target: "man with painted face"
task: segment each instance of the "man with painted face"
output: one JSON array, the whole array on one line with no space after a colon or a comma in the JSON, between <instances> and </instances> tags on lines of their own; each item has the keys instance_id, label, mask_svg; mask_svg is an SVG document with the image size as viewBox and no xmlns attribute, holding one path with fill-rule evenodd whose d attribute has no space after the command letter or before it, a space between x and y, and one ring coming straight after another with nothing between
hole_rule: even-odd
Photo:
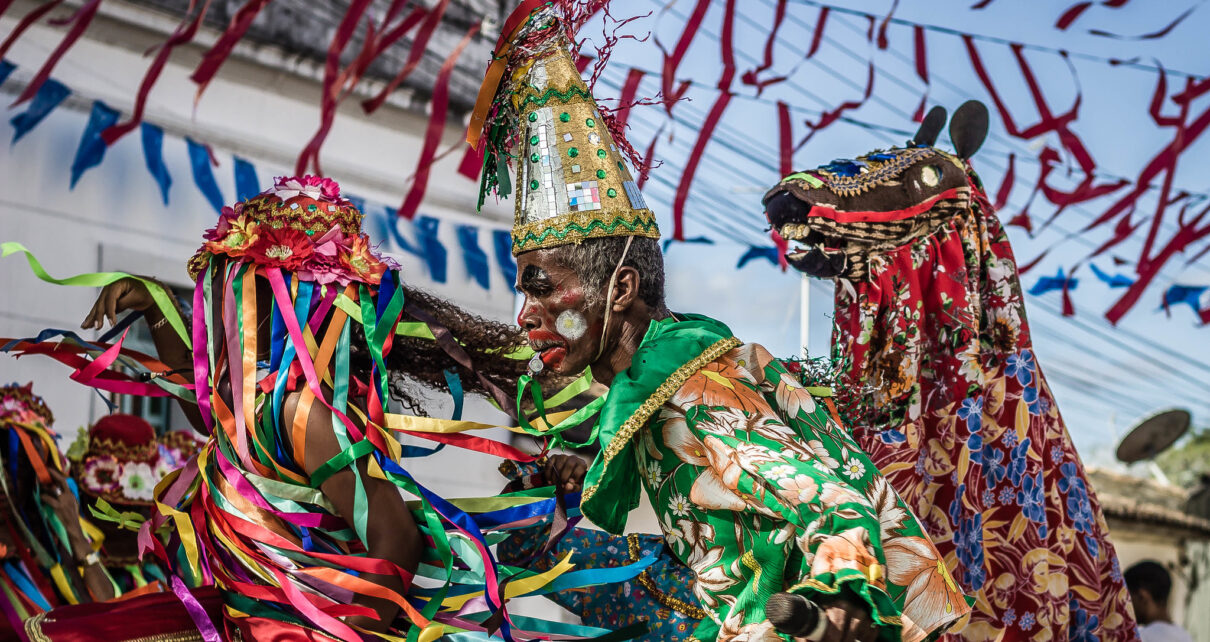
<instances>
[{"instance_id":1,"label":"man with painted face","mask_svg":"<svg viewBox=\"0 0 1210 642\"><path fill-rule=\"evenodd\" d=\"M573 64L567 26L554 2L504 26L506 35L480 96L490 96L490 117L480 112L471 120L487 126L484 188L508 184L501 159L517 158L513 250L518 262L518 290L526 298L518 319L537 354L530 367L575 376L589 367L595 380L609 388L596 423L601 451L589 467L573 459L555 459L545 471L568 490L582 489L582 514L606 531L620 535L645 488L673 554L695 574L694 593L706 615L692 634L698 640L769 640L800 638L837 642L881 640L915 642L937 636L971 610L919 523L837 420L826 389L808 389L760 345L743 343L722 323L703 316L673 313L665 306L662 256L655 222L618 151L619 136L609 128Z\"/></svg>"}]
</instances>

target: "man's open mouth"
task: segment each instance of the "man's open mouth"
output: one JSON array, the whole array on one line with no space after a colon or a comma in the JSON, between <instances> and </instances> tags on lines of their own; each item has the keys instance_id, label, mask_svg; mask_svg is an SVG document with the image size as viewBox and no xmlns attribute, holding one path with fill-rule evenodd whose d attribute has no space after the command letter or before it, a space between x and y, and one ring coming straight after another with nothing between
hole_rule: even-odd
<instances>
[{"instance_id":1,"label":"man's open mouth","mask_svg":"<svg viewBox=\"0 0 1210 642\"><path fill-rule=\"evenodd\" d=\"M546 366L551 366L565 358L567 353L567 345L563 339L552 333L541 331L535 331L528 334L530 346Z\"/></svg>"}]
</instances>

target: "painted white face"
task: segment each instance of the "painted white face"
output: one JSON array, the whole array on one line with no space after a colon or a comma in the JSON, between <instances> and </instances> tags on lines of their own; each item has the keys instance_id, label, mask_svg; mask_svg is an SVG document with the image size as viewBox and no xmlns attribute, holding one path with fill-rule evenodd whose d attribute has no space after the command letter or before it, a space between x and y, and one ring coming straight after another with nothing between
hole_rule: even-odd
<instances>
[{"instance_id":1,"label":"painted white face","mask_svg":"<svg viewBox=\"0 0 1210 642\"><path fill-rule=\"evenodd\" d=\"M577 311L570 309L566 309L557 316L555 326L558 333L570 341L574 341L579 339L586 333L588 326L586 318Z\"/></svg>"}]
</instances>

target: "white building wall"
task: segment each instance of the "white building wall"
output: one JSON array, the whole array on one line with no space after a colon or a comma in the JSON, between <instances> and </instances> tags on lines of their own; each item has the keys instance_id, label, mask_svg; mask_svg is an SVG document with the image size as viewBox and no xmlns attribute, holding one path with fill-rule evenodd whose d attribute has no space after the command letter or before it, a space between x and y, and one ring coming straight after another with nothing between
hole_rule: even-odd
<instances>
[{"instance_id":1,"label":"white building wall","mask_svg":"<svg viewBox=\"0 0 1210 642\"><path fill-rule=\"evenodd\" d=\"M0 148L0 240L21 242L34 252L53 276L116 270L155 276L176 285L188 286L184 265L218 215L194 184L183 137L210 144L220 163L213 171L226 201L235 201L232 154L254 163L262 187L276 175L293 174L294 158L319 125L319 84L311 64L292 63L273 50L241 48L225 65L194 109L195 86L187 77L215 33L199 35L198 44L175 53L151 95L145 120L165 129L164 159L173 178L167 207L145 163L138 129L108 148L103 163L85 173L73 191L69 189L69 170L92 104L97 98L127 116L149 60L141 54L177 22L121 2L107 2L91 28L57 66L52 77L73 90L70 98L16 144ZM399 205L419 155L428 116L388 104L371 117L364 116L354 95L341 110L321 155L325 174L339 181L344 192L367 199L367 230L402 264L405 278L486 317L508 322L513 318L514 293L496 265L490 230L508 228L512 202L486 204L482 214L474 212L478 184L456 173L462 146L434 165L420 214L441 219L439 237L449 252L447 283L433 283L420 259L403 251L383 230L392 224L407 238L414 238L410 223L388 216L383 205ZM28 337L45 328L78 329L98 290L55 286L38 281L19 256L0 260L0 336ZM56 414L58 430L68 438L107 411L93 391L68 380L69 369L42 357L15 359L0 355L0 381L31 381ZM447 496L494 494L503 486L494 458L449 448L438 457L411 462L418 479ZM40 24L27 31L6 57L19 67L0 88L0 104L9 105L59 42L64 31ZM481 227L479 245L488 256L491 287L487 291L471 280L463 264L454 226L465 222ZM484 402L468 399L466 418L494 422L507 419ZM0 20L0 33L8 34L31 3L18 1ZM440 149L453 147L465 136L464 122L452 117ZM0 108L0 141L12 140L11 118L28 107ZM448 400L442 400L438 414L450 412Z\"/></svg>"}]
</instances>

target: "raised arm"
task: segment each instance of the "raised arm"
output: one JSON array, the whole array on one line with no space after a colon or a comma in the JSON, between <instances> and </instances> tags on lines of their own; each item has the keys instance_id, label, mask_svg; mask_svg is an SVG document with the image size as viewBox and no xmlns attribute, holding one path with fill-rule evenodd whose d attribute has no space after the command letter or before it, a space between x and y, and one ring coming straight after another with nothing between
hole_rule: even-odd
<instances>
[{"instance_id":1,"label":"raised arm","mask_svg":"<svg viewBox=\"0 0 1210 642\"><path fill-rule=\"evenodd\" d=\"M157 358L169 368L192 380L192 355L190 349L170 325L164 314L156 305L146 285L136 278L125 278L104 287L82 324L82 328L99 330L103 328L106 320L112 325L116 323L119 315L126 310L142 311L150 329L157 353ZM200 433L206 432L197 404L178 399L178 404L192 426ZM190 319L185 319L187 326Z\"/></svg>"}]
</instances>

